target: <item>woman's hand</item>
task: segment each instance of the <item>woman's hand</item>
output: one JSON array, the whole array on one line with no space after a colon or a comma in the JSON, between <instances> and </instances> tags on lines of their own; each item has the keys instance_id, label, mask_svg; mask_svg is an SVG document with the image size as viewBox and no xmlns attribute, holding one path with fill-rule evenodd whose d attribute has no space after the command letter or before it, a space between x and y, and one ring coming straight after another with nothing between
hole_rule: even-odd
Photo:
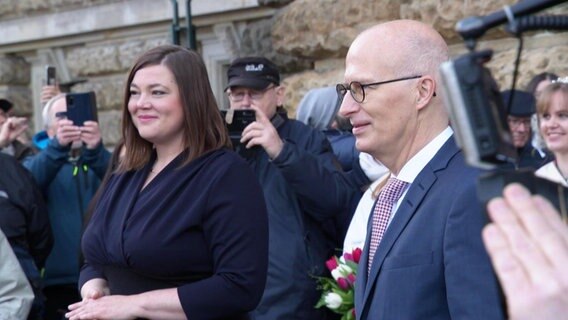
<instances>
[{"instance_id":1,"label":"woman's hand","mask_svg":"<svg viewBox=\"0 0 568 320\"><path fill-rule=\"evenodd\" d=\"M89 299L97 299L107 295L110 295L110 291L106 280L101 278L96 278L88 281L82 286L81 291L81 296L83 299L83 301Z\"/></svg>"},{"instance_id":2,"label":"woman's hand","mask_svg":"<svg viewBox=\"0 0 568 320\"><path fill-rule=\"evenodd\" d=\"M140 313L138 309L135 296L109 295L94 299L84 297L83 301L68 306L70 311L64 316L69 319L73 320L98 319L96 320L118 319L125 320L138 318Z\"/></svg>"}]
</instances>

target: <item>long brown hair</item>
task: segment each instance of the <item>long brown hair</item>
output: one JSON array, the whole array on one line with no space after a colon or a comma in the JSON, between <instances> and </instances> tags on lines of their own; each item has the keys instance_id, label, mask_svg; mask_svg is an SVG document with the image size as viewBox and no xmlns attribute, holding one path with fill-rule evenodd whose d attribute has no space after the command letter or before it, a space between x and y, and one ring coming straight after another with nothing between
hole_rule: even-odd
<instances>
[{"instance_id":1,"label":"long brown hair","mask_svg":"<svg viewBox=\"0 0 568 320\"><path fill-rule=\"evenodd\" d=\"M168 68L173 75L179 89L179 93L184 115L183 140L186 156L182 165L186 164L205 153L224 147L230 147L230 140L225 126L222 119L210 85L204 62L198 53L180 46L170 45L162 45L149 50L141 55L134 64L129 73L124 92L122 119L122 130L126 151L124 158L119 165L118 171L122 172L142 168L149 160L153 151L153 144L141 137L131 118L128 108L128 103L130 99L130 86L137 71L149 66L162 65Z\"/></svg>"}]
</instances>

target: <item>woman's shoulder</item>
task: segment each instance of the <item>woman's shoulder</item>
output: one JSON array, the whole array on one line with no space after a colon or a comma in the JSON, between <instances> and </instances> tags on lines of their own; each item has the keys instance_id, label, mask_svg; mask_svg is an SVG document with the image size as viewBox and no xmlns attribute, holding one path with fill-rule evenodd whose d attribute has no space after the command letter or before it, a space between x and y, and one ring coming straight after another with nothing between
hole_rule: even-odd
<instances>
[{"instance_id":1,"label":"woman's shoulder","mask_svg":"<svg viewBox=\"0 0 568 320\"><path fill-rule=\"evenodd\" d=\"M220 148L206 153L197 159L195 160L200 160L208 165L214 164L220 167L228 167L234 165L247 165L246 161L235 152L227 148Z\"/></svg>"},{"instance_id":2,"label":"woman's shoulder","mask_svg":"<svg viewBox=\"0 0 568 320\"><path fill-rule=\"evenodd\" d=\"M220 149L212 150L200 156L186 166L186 171L191 172L199 171L202 175L211 177L227 175L229 171L235 171L236 168L239 171L244 171L251 170L247 162L235 152L227 148L222 148Z\"/></svg>"}]
</instances>

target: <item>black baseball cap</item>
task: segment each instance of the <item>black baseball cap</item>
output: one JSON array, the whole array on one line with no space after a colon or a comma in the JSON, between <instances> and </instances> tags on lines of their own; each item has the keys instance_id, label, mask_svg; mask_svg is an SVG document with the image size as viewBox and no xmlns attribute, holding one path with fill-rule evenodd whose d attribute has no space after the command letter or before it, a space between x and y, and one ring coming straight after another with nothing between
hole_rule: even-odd
<instances>
[{"instance_id":1,"label":"black baseball cap","mask_svg":"<svg viewBox=\"0 0 568 320\"><path fill-rule=\"evenodd\" d=\"M263 57L245 57L236 59L232 62L227 72L228 78L228 84L226 89L231 87L240 86L257 90L262 90L267 88L272 83L278 86L280 83L280 76L278 68L273 62Z\"/></svg>"},{"instance_id":2,"label":"black baseball cap","mask_svg":"<svg viewBox=\"0 0 568 320\"><path fill-rule=\"evenodd\" d=\"M0 99L0 110L1 108L4 112L8 112L11 108L12 110L13 104L9 100L5 99Z\"/></svg>"},{"instance_id":3,"label":"black baseball cap","mask_svg":"<svg viewBox=\"0 0 568 320\"><path fill-rule=\"evenodd\" d=\"M535 98L531 93L519 90L506 90L501 93L503 101L505 108L507 108L509 99L512 94L513 98L510 108L506 114L517 117L529 117L535 113Z\"/></svg>"}]
</instances>

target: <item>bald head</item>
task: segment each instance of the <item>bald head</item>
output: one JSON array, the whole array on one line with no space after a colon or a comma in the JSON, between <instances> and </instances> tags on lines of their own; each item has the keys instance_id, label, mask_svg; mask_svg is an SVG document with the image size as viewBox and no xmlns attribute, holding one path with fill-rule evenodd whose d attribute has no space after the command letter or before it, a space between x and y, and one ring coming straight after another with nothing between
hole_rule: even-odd
<instances>
[{"instance_id":1,"label":"bald head","mask_svg":"<svg viewBox=\"0 0 568 320\"><path fill-rule=\"evenodd\" d=\"M433 75L437 74L440 64L449 60L448 48L444 40L438 32L430 26L420 22L411 20L397 20L376 25L364 31L356 38L350 48L348 55L354 51L366 51L375 55L380 54L384 61L387 67L391 68L394 75L400 76L421 73L429 73Z\"/></svg>"},{"instance_id":2,"label":"bald head","mask_svg":"<svg viewBox=\"0 0 568 320\"><path fill-rule=\"evenodd\" d=\"M398 20L384 23L371 27L360 34L351 45L346 58L345 83L352 91L344 98L339 114L350 119L357 137L356 147L360 150L371 154L395 173L413 156L448 126L449 120L440 95L438 70L441 63L449 60L448 47L440 34L431 27L423 23L409 20Z\"/></svg>"}]
</instances>

